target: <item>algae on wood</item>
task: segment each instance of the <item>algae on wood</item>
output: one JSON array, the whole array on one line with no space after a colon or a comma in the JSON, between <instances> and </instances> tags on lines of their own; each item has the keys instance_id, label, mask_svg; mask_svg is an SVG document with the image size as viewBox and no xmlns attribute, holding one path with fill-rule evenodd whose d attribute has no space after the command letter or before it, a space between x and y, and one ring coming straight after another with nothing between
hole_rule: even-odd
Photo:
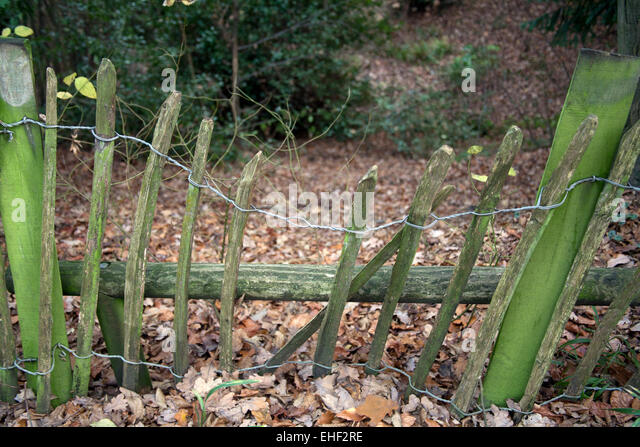
<instances>
[{"instance_id":1,"label":"algae on wood","mask_svg":"<svg viewBox=\"0 0 640 447\"><path fill-rule=\"evenodd\" d=\"M453 409L458 415L467 411L479 380L480 380L485 361L495 340L515 291L522 279L523 274L539 242L555 211L542 208L538 208L533 211L506 269L499 282L485 315L475 342L475 349L470 356L458 388L454 394ZM595 116L590 115L582 123L571 141L562 161L554 171L542 193L540 201L541 205L551 205L559 202L563 196L568 183L594 135L598 121Z\"/></svg>"},{"instance_id":2,"label":"algae on wood","mask_svg":"<svg viewBox=\"0 0 640 447\"><path fill-rule=\"evenodd\" d=\"M124 357L129 361L137 362L139 358L144 294L146 256L161 178L165 158L152 151L148 158L140 190L128 255L125 282L124 304L125 308L124 319ZM174 92L165 101L161 107L152 142L152 146L161 154L166 154L169 149L173 132L176 125L182 96L179 92ZM138 382L139 370L138 366L126 363L123 366L123 386L133 391L138 391Z\"/></svg>"},{"instance_id":3,"label":"algae on wood","mask_svg":"<svg viewBox=\"0 0 640 447\"><path fill-rule=\"evenodd\" d=\"M74 395L85 396L88 392L91 358L83 358L91 355L94 325L98 300L100 267L105 221L108 214L108 207L114 147L114 142L104 142L96 139L95 144L94 163L91 200L84 264L80 305L77 332L77 351L79 356L76 360L73 378ZM115 135L115 109L116 73L113 64L107 59L103 59L97 73L96 134L108 139Z\"/></svg>"},{"instance_id":4,"label":"algae on wood","mask_svg":"<svg viewBox=\"0 0 640 447\"><path fill-rule=\"evenodd\" d=\"M38 370L41 374L49 371L52 364L52 297L54 274L53 264L57 259L55 247L55 206L56 176L57 124L57 79L54 71L49 66L46 73L46 124L53 127L45 129L44 156L44 167L41 246L40 279L39 323ZM50 409L51 391L50 374L38 375L36 410L40 414L48 413Z\"/></svg>"},{"instance_id":5,"label":"algae on wood","mask_svg":"<svg viewBox=\"0 0 640 447\"><path fill-rule=\"evenodd\" d=\"M240 264L237 294L247 300L326 302L330 294L335 267L331 265L313 265L259 264ZM411 266L399 302L404 303L438 304L452 277L454 266ZM614 298L620 294L632 274L630 269L591 268L581 289L576 305L610 305ZM219 300L224 264L192 263L188 292L189 299ZM488 304L505 269L501 267L489 267L475 266L461 298L460 304ZM147 263L145 277L145 298L175 298L177 263ZM381 266L359 290L350 292L349 302L377 303L382 302L389 284L392 266ZM100 292L119 300L124 297L124 282L126 263L113 261L101 263L100 282ZM81 291L82 261L59 261L64 295L79 296ZM10 268L6 273L7 288L10 293L14 291ZM101 326L104 326L99 311L102 300L98 300L98 316ZM359 274L364 268L357 265L353 270ZM640 299L634 299L631 305L640 306Z\"/></svg>"},{"instance_id":6,"label":"algae on wood","mask_svg":"<svg viewBox=\"0 0 640 447\"><path fill-rule=\"evenodd\" d=\"M400 245L402 234L401 228L386 245L363 267L359 271L357 266L354 267L356 274L351 282L347 298L349 299L356 295L359 291L373 276L383 265L387 261L396 253ZM320 328L327 310L326 305L321 311L316 314L312 320L294 334L290 340L272 356L266 364L268 368L261 370L262 373L272 369L285 362L307 340ZM456 188L452 185L445 185L439 192L432 206L432 213Z\"/></svg>"},{"instance_id":7,"label":"algae on wood","mask_svg":"<svg viewBox=\"0 0 640 447\"><path fill-rule=\"evenodd\" d=\"M5 258L4 249L0 248L0 368L5 368L0 370L0 402L12 403L18 391L17 374L17 369L13 366L16 358L15 345L15 337L13 331L10 312L8 304L6 284L5 281Z\"/></svg>"},{"instance_id":8,"label":"algae on wood","mask_svg":"<svg viewBox=\"0 0 640 447\"><path fill-rule=\"evenodd\" d=\"M563 205L554 211L552 218L534 252L506 313L494 349L483 385L485 402L504 404L507 399L519 400L523 395L534 361L570 269L604 184L597 182L580 185L574 189ZM580 122L590 113L599 117L598 129L585 155L575 171L571 181L593 176L607 177L614 159L640 75L640 59L583 49L580 54L558 125L541 184L545 185L564 155L569 140Z\"/></svg>"},{"instance_id":9,"label":"algae on wood","mask_svg":"<svg viewBox=\"0 0 640 447\"><path fill-rule=\"evenodd\" d=\"M355 265L362 240L362 235L348 232L345 235L341 255L333 282L332 290L323 320L320 329L314 357L315 364L313 370L314 377L325 375L330 372L337 340L339 327L348 296L352 277L352 272ZM360 180L356 190L352 208L350 229L356 231L363 231L366 225L367 213L367 201L366 196L374 191L377 180L377 166L373 166Z\"/></svg>"},{"instance_id":10,"label":"algae on wood","mask_svg":"<svg viewBox=\"0 0 640 447\"><path fill-rule=\"evenodd\" d=\"M396 261L393 267L391 278L378 320L367 363L366 371L373 374L379 368L394 312L405 284L406 279L417 250L423 230L406 224L402 232L402 236ZM423 226L432 207L432 204L454 158L453 150L447 146L443 146L432 155L415 194L407 220L407 223L419 226Z\"/></svg>"},{"instance_id":11,"label":"algae on wood","mask_svg":"<svg viewBox=\"0 0 640 447\"><path fill-rule=\"evenodd\" d=\"M412 378L412 383L415 388L422 388L434 361L448 331L451 321L483 244L485 235L491 216L474 216L465 235L465 242L457 262L452 279L448 286L436 319L435 325L426 341ZM482 212L492 212L498 203L501 191L514 159L520 148L522 141L522 133L519 128L512 126L506 134L500 147L492 170L482 191L476 211ZM412 387L407 387L406 396L413 392Z\"/></svg>"},{"instance_id":12,"label":"algae on wood","mask_svg":"<svg viewBox=\"0 0 640 447\"><path fill-rule=\"evenodd\" d=\"M233 350L232 345L233 309L237 291L238 272L241 252L243 247L243 240L244 230L247 218L247 213L234 207L229 232L229 239L227 251L225 258L225 266L221 289L220 332L219 357L221 369L229 372L233 370ZM263 160L262 152L258 152L244 168L239 182L235 201L238 206L244 209L248 208L253 188L257 179L257 173Z\"/></svg>"},{"instance_id":13,"label":"algae on wood","mask_svg":"<svg viewBox=\"0 0 640 447\"><path fill-rule=\"evenodd\" d=\"M7 133L0 134L0 208L9 261L12 268L13 282L15 287L21 339L24 359L38 357L39 310L42 218L43 188L43 150L40 126L26 124L8 129L14 134L11 142ZM0 58L3 62L0 66L0 120L7 123L17 122L26 116L38 120L30 45L26 39L0 38ZM67 346L66 328L57 258L53 262L53 287L51 291L52 319L52 346L58 343ZM69 357L56 359L55 368L51 374L51 391L57 397L52 402L53 406L70 398L71 380ZM34 375L27 378L30 388L35 389L37 381ZM25 368L34 372L37 367L34 362L25 362Z\"/></svg>"},{"instance_id":14,"label":"algae on wood","mask_svg":"<svg viewBox=\"0 0 640 447\"><path fill-rule=\"evenodd\" d=\"M174 315L175 349L174 358L174 367L175 373L182 376L188 368L188 336L187 331L188 309L188 287L194 231L200 194L200 188L189 183L186 200L185 213L183 221L178 260L178 267L176 279L176 289ZM196 184L201 184L204 175L207 157L213 129L213 120L207 118L201 122L193 158L191 178Z\"/></svg>"},{"instance_id":15,"label":"algae on wood","mask_svg":"<svg viewBox=\"0 0 640 447\"><path fill-rule=\"evenodd\" d=\"M581 286L606 231L616 204L616 192L617 188L610 184L605 184L597 203L595 211L590 221L579 250L575 258L571 269L540 347L523 397L520 401L520 408L528 412L532 407L546 373L550 365L558 343L575 305ZM640 121L623 136L609 179L620 184L626 184L631 173L634 163L640 153ZM615 306L616 300L610 310Z\"/></svg>"}]
</instances>

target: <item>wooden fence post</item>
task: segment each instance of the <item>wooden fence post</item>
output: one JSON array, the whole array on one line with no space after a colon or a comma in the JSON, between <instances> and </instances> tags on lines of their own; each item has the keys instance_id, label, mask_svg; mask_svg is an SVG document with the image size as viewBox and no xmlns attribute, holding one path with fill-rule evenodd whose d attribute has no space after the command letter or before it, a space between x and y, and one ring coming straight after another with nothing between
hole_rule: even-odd
<instances>
[{"instance_id":1,"label":"wooden fence post","mask_svg":"<svg viewBox=\"0 0 640 447\"><path fill-rule=\"evenodd\" d=\"M394 312L405 284L408 273L415 256L423 230L406 225L402 232L402 236L396 262L393 267L390 283L382 305L368 359L366 371L374 374L379 367L385 346ZM416 225L423 226L432 207L432 204L454 158L454 152L449 146L443 146L433 154L423 175L413 200L407 222Z\"/></svg>"},{"instance_id":2,"label":"wooden fence post","mask_svg":"<svg viewBox=\"0 0 640 447\"><path fill-rule=\"evenodd\" d=\"M524 270L543 232L550 219L553 210L536 209L532 213L514 253L506 269L499 282L483 321L475 343L475 351L472 352L453 400L453 411L459 416L468 409L478 382L480 380L485 361L494 342L507 309ZM541 195L540 204L548 205L557 203L562 197L575 169L580 161L594 134L597 126L597 117L590 115L583 122L574 136L561 162L555 170Z\"/></svg>"},{"instance_id":3,"label":"wooden fence post","mask_svg":"<svg viewBox=\"0 0 640 447\"><path fill-rule=\"evenodd\" d=\"M609 341L611 335L617 324L622 318L625 312L632 300L640 295L640 267L635 269L634 275L624 290L619 296L615 298L601 322L592 338L586 353L577 368L565 393L570 396L577 396L582 392L586 383L597 363L600 356Z\"/></svg>"},{"instance_id":4,"label":"wooden fence post","mask_svg":"<svg viewBox=\"0 0 640 447\"><path fill-rule=\"evenodd\" d=\"M359 270L351 282L347 299L352 298L372 277L383 265L387 261L396 253L400 245L402 235L403 227L393 237L361 270ZM259 372L263 373L278 365L285 361L307 340L319 329L326 313L328 307L324 307L313 319L302 328L280 349L270 358L266 365L267 367ZM432 213L456 188L452 185L445 185L439 192L432 207Z\"/></svg>"},{"instance_id":5,"label":"wooden fence post","mask_svg":"<svg viewBox=\"0 0 640 447\"><path fill-rule=\"evenodd\" d=\"M238 272L243 242L244 231L248 213L234 207L229 232L229 239L227 251L225 258L225 266L221 289L221 295L219 360L221 369L231 372L233 368L233 358L232 337L234 301L236 297ZM257 179L257 173L263 160L262 152L258 152L244 168L239 182L235 201L238 206L244 209L248 208L252 191Z\"/></svg>"},{"instance_id":6,"label":"wooden fence post","mask_svg":"<svg viewBox=\"0 0 640 447\"><path fill-rule=\"evenodd\" d=\"M615 207L616 188L610 184L605 184L574 261L548 327L544 338L539 349L525 392L520 402L521 409L527 411L532 407L546 373L551 363L557 345L576 302L581 287L587 272L599 247ZM640 151L640 121L623 136L609 179L620 184L625 184L628 180ZM619 301L615 300L610 309L615 308ZM623 309L629 306L629 301ZM598 329L602 329L602 322Z\"/></svg>"},{"instance_id":7,"label":"wooden fence post","mask_svg":"<svg viewBox=\"0 0 640 447\"><path fill-rule=\"evenodd\" d=\"M189 184L187 193L185 211L180 242L176 280L176 287L174 317L175 346L174 361L175 374L184 375L188 367L188 342L187 331L188 309L188 286L193 240L193 232L197 216L200 193L200 188ZM191 179L196 183L202 183L214 124L212 119L207 118L201 122L193 158Z\"/></svg>"},{"instance_id":8,"label":"wooden fence post","mask_svg":"<svg viewBox=\"0 0 640 447\"><path fill-rule=\"evenodd\" d=\"M114 148L114 142L104 142L96 139L95 145L93 179L90 210L85 252L80 305L77 332L77 350L79 356L76 360L73 378L73 388L76 396L85 396L88 392L91 358L82 358L90 356L93 337L93 332L98 300L100 265L105 221L108 214L108 207ZM96 134L104 138L112 138L115 134L115 111L116 71L110 60L103 59L97 73L96 124Z\"/></svg>"},{"instance_id":9,"label":"wooden fence post","mask_svg":"<svg viewBox=\"0 0 640 447\"><path fill-rule=\"evenodd\" d=\"M352 277L352 273L362 241L362 235L346 232L344 239L342 251L334 279L330 297L326 308L326 312L320 328L314 359L313 373L315 378L326 374L330 371L336 345L339 326L347 299ZM377 166L373 166L360 180L357 187L352 208L350 229L357 231L362 231L366 228L367 206L366 195L374 191L377 180Z\"/></svg>"},{"instance_id":10,"label":"wooden fence post","mask_svg":"<svg viewBox=\"0 0 640 447\"><path fill-rule=\"evenodd\" d=\"M0 368L7 368L5 369L0 369L0 401L9 403L13 402L18 390L17 377L17 369L13 367L16 357L15 346L15 339L12 326L10 311L8 305L6 284L5 281L5 255L4 250L0 246Z\"/></svg>"},{"instance_id":11,"label":"wooden fence post","mask_svg":"<svg viewBox=\"0 0 640 447\"><path fill-rule=\"evenodd\" d=\"M43 150L40 127L32 124L24 124L10 129L14 138L10 140L8 134L0 134L0 212L2 216L8 258L13 271L24 359L38 357L39 336L39 309L42 224L43 184ZM28 40L22 39L5 38L0 40L0 59L3 67L0 71L0 119L5 122L15 122L27 117L34 120L38 119L30 44ZM53 260L53 287L51 292L52 318L52 344L68 345L60 279L57 259ZM69 359L57 358L51 377L51 391L56 397L52 405L69 400L71 388L71 371ZM35 376L28 375L27 380L31 388L35 390L38 382ZM24 368L33 371L38 367L34 362L24 362Z\"/></svg>"},{"instance_id":12,"label":"wooden fence post","mask_svg":"<svg viewBox=\"0 0 640 447\"><path fill-rule=\"evenodd\" d=\"M151 151L146 166L139 195L127 262L125 285L124 357L129 361L135 362L139 360L144 292L144 280L146 260L146 256L161 178L165 158ZM151 145L161 154L166 154L169 149L173 132L176 125L182 96L179 92L173 92L162 105ZM126 363L123 366L123 386L134 391L138 391L138 383L139 371L138 365Z\"/></svg>"},{"instance_id":13,"label":"wooden fence post","mask_svg":"<svg viewBox=\"0 0 640 447\"><path fill-rule=\"evenodd\" d=\"M40 272L39 330L38 369L41 374L51 369L52 359L52 302L54 267L54 261L57 257L55 247L55 223L56 163L57 139L57 129L54 127L45 129L44 159L43 201L42 210L42 232L41 236L42 246ZM46 124L50 126L57 126L57 80L54 70L49 67L46 72ZM51 391L51 383L49 374L38 376L36 411L41 414L48 413L50 409Z\"/></svg>"},{"instance_id":14,"label":"wooden fence post","mask_svg":"<svg viewBox=\"0 0 640 447\"><path fill-rule=\"evenodd\" d=\"M425 343L424 347L414 372L412 382L414 387L421 388L424 384L438 352L446 335L456 308L463 292L484 241L484 238L491 216L474 216L466 233L465 242L458 259L453 276L448 286L442 305L439 310L434 327ZM520 148L522 141L522 132L516 126L512 126L506 134L500 147L492 170L482 191L477 209L481 212L490 212L494 210L499 200L502 188L514 159ZM408 386L406 393L406 397L414 391Z\"/></svg>"}]
</instances>

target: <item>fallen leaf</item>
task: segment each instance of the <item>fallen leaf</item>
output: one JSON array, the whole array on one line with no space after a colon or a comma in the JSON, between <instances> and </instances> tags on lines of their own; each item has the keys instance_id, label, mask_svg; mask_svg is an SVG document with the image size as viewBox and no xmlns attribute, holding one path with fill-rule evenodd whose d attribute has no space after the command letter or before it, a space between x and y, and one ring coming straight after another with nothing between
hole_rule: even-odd
<instances>
[{"instance_id":1,"label":"fallen leaf","mask_svg":"<svg viewBox=\"0 0 640 447\"><path fill-rule=\"evenodd\" d=\"M373 395L368 395L365 402L356 408L356 412L359 414L370 418L370 425L375 426L382 421L384 417L391 414L394 410L398 409L398 405L394 402L381 396Z\"/></svg>"},{"instance_id":2,"label":"fallen leaf","mask_svg":"<svg viewBox=\"0 0 640 447\"><path fill-rule=\"evenodd\" d=\"M362 420L368 416L358 413L356 409L357 408L350 408L342 411L335 415L335 416L340 418L343 419L351 421L358 422Z\"/></svg>"},{"instance_id":3,"label":"fallen leaf","mask_svg":"<svg viewBox=\"0 0 640 447\"><path fill-rule=\"evenodd\" d=\"M615 267L619 265L623 265L628 263L632 260L628 256L621 254L613 258L608 260L607 263L607 268L611 268Z\"/></svg>"},{"instance_id":4,"label":"fallen leaf","mask_svg":"<svg viewBox=\"0 0 640 447\"><path fill-rule=\"evenodd\" d=\"M188 424L187 418L189 413L190 412L186 409L180 409L174 416L174 417L176 421L179 426L187 426Z\"/></svg>"}]
</instances>

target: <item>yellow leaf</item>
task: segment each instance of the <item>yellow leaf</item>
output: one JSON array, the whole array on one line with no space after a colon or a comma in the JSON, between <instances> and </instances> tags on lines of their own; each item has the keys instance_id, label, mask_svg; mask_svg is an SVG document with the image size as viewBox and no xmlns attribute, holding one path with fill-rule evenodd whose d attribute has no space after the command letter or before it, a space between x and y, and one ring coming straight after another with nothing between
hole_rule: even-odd
<instances>
[{"instance_id":1,"label":"yellow leaf","mask_svg":"<svg viewBox=\"0 0 640 447\"><path fill-rule=\"evenodd\" d=\"M102 419L96 422L90 424L91 427L117 427L117 426L114 422L109 419L105 418Z\"/></svg>"},{"instance_id":2,"label":"yellow leaf","mask_svg":"<svg viewBox=\"0 0 640 447\"><path fill-rule=\"evenodd\" d=\"M510 169L508 173L509 176L515 176L517 175L517 171L515 169L511 168Z\"/></svg>"},{"instance_id":3,"label":"yellow leaf","mask_svg":"<svg viewBox=\"0 0 640 447\"><path fill-rule=\"evenodd\" d=\"M11 29L9 28L4 28L2 31L1 37L8 37L11 33Z\"/></svg>"},{"instance_id":4,"label":"yellow leaf","mask_svg":"<svg viewBox=\"0 0 640 447\"><path fill-rule=\"evenodd\" d=\"M67 85L68 86L72 85L71 84L77 76L77 73L75 72L63 78L63 83Z\"/></svg>"},{"instance_id":5,"label":"yellow leaf","mask_svg":"<svg viewBox=\"0 0 640 447\"><path fill-rule=\"evenodd\" d=\"M195 0L181 0L181 2L185 5L189 6L195 3L197 1Z\"/></svg>"},{"instance_id":6,"label":"yellow leaf","mask_svg":"<svg viewBox=\"0 0 640 447\"><path fill-rule=\"evenodd\" d=\"M27 37L33 34L35 32L30 28L26 26L20 25L14 29L14 32L17 36L22 37Z\"/></svg>"},{"instance_id":7,"label":"yellow leaf","mask_svg":"<svg viewBox=\"0 0 640 447\"><path fill-rule=\"evenodd\" d=\"M484 175L482 175L472 174L471 177L475 180L483 183L487 181L488 177Z\"/></svg>"},{"instance_id":8,"label":"yellow leaf","mask_svg":"<svg viewBox=\"0 0 640 447\"><path fill-rule=\"evenodd\" d=\"M59 91L56 96L60 99L63 100L67 100L71 98L73 96L68 92Z\"/></svg>"},{"instance_id":9,"label":"yellow leaf","mask_svg":"<svg viewBox=\"0 0 640 447\"><path fill-rule=\"evenodd\" d=\"M80 76L74 79L74 84L77 90L83 95L87 97L92 99L96 99L97 95L96 96L96 91L92 83L85 77Z\"/></svg>"},{"instance_id":10,"label":"yellow leaf","mask_svg":"<svg viewBox=\"0 0 640 447\"><path fill-rule=\"evenodd\" d=\"M482 146L474 145L468 148L467 152L472 155L482 152L483 148Z\"/></svg>"},{"instance_id":11,"label":"yellow leaf","mask_svg":"<svg viewBox=\"0 0 640 447\"><path fill-rule=\"evenodd\" d=\"M174 6L175 0L164 0L163 5L163 6L168 7Z\"/></svg>"},{"instance_id":12,"label":"yellow leaf","mask_svg":"<svg viewBox=\"0 0 640 447\"><path fill-rule=\"evenodd\" d=\"M180 409L174 416L174 417L176 421L179 426L187 426L188 422L187 417L189 413L190 412L186 409Z\"/></svg>"}]
</instances>

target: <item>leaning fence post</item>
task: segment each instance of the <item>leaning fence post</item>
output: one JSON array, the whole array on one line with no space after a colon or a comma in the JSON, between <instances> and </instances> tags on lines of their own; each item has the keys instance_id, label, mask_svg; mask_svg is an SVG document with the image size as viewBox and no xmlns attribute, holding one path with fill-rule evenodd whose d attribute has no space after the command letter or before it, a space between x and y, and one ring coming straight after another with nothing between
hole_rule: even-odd
<instances>
[{"instance_id":1,"label":"leaning fence post","mask_svg":"<svg viewBox=\"0 0 640 447\"><path fill-rule=\"evenodd\" d=\"M557 345L567 322L574 307L583 282L608 226L615 205L616 189L613 185L606 183L599 197L597 204L569 273L537 355L523 396L520 402L521 409L527 411L532 407L546 373L551 363ZM619 149L608 179L624 185L628 180L640 151L640 122L638 122L623 136ZM618 303L615 299L608 311L618 308ZM597 330L607 331L601 323ZM608 329L612 330L620 319L613 321L614 326ZM620 308L624 311L630 302ZM592 341L588 348L595 346Z\"/></svg>"},{"instance_id":2,"label":"leaning fence post","mask_svg":"<svg viewBox=\"0 0 640 447\"><path fill-rule=\"evenodd\" d=\"M42 241L40 281L39 325L38 368L39 373L47 373L38 377L36 410L40 413L46 413L50 410L51 390L51 380L48 372L52 364L52 302L51 298L53 291L54 262L56 258L54 221L55 215L56 169L57 131L55 127L45 129L44 156L44 168L41 241ZM49 67L46 72L46 124L50 126L57 126L57 80L54 70Z\"/></svg>"},{"instance_id":3,"label":"leaning fence post","mask_svg":"<svg viewBox=\"0 0 640 447\"><path fill-rule=\"evenodd\" d=\"M376 373L381 361L393 315L406 281L407 276L417 250L423 230L419 228L415 228L411 225L423 226L432 207L432 204L454 158L453 149L447 146L442 146L431 157L416 191L407 220L407 224L402 231L402 236L396 262L393 267L389 286L385 296L368 358L366 372L371 373Z\"/></svg>"},{"instance_id":4,"label":"leaning fence post","mask_svg":"<svg viewBox=\"0 0 640 447\"><path fill-rule=\"evenodd\" d=\"M611 334L629 306L632 300L640 295L640 266L635 271L633 276L621 294L614 298L606 313L592 338L586 353L579 364L565 393L567 396L578 396L583 390L585 385L597 363L609 340Z\"/></svg>"},{"instance_id":5,"label":"leaning fence post","mask_svg":"<svg viewBox=\"0 0 640 447\"><path fill-rule=\"evenodd\" d=\"M174 360L175 374L183 376L188 367L188 346L187 331L188 309L188 286L193 240L193 231L197 215L200 192L200 187L189 184L186 200L185 213L182 228L177 268L174 316L175 347ZM201 183L204 175L206 162L213 129L213 120L209 118L202 120L198 135L192 166L191 180L197 184Z\"/></svg>"},{"instance_id":6,"label":"leaning fence post","mask_svg":"<svg viewBox=\"0 0 640 447\"><path fill-rule=\"evenodd\" d=\"M225 265L220 298L221 302L220 319L220 342L219 347L220 351L219 360L221 369L231 372L233 368L233 356L232 337L234 301L236 297L238 272L243 241L243 237L247 216L247 212L234 207L230 226L227 252L225 258ZM244 168L239 182L235 201L236 205L244 210L248 208L252 191L257 179L257 173L263 160L262 152L258 152Z\"/></svg>"},{"instance_id":7,"label":"leaning fence post","mask_svg":"<svg viewBox=\"0 0 640 447\"><path fill-rule=\"evenodd\" d=\"M402 234L403 226L394 236L355 276L351 282L348 295L349 298L353 297L383 265L387 261L396 253L400 245ZM266 367L259 372L263 373L276 367L285 361L307 340L319 329L327 311L326 306L313 317L313 319L302 328L280 349L272 356L266 364ZM456 188L452 185L445 185L438 193L432 207L432 213Z\"/></svg>"},{"instance_id":8,"label":"leaning fence post","mask_svg":"<svg viewBox=\"0 0 640 447\"><path fill-rule=\"evenodd\" d=\"M41 137L41 128L37 125L26 123L0 132L0 212L5 235L6 248L13 275L20 326L20 335L24 358L34 358L38 356L40 276L41 254L43 186L43 149ZM17 122L26 117L34 121L38 118L30 43L24 39L2 38L0 42L0 58L2 65L0 72L0 119L5 122ZM68 345L60 279L57 259L55 259L52 295L53 324L52 329L52 344ZM71 387L71 369L69 359L57 357L51 377L51 391L56 397L53 404L69 400ZM27 382L32 389L36 389L37 381L36 376L28 375ZM24 368L34 372L37 365L32 361L24 361Z\"/></svg>"},{"instance_id":9,"label":"leaning fence post","mask_svg":"<svg viewBox=\"0 0 640 447\"><path fill-rule=\"evenodd\" d=\"M14 362L16 358L15 345L15 339L12 327L11 317L8 305L6 284L5 281L5 255L4 250L0 246L0 401L5 402L13 402L18 390L17 381L17 370L14 366Z\"/></svg>"},{"instance_id":10,"label":"leaning fence post","mask_svg":"<svg viewBox=\"0 0 640 447\"><path fill-rule=\"evenodd\" d=\"M470 275L484 241L484 238L491 216L474 216L465 235L465 241L452 277L437 316L435 325L426 341L412 378L412 383L415 388L421 388L424 384L434 361L447 333L450 323ZM493 211L499 200L502 188L514 159L520 148L522 141L522 132L516 126L512 126L506 134L500 147L492 170L482 191L477 209L480 213ZM409 386L406 391L406 396L414 392Z\"/></svg>"},{"instance_id":11,"label":"leaning fence post","mask_svg":"<svg viewBox=\"0 0 640 447\"><path fill-rule=\"evenodd\" d=\"M355 295L360 289L379 269L388 260L396 253L400 245L403 227L393 237L355 276L351 282L348 295L348 299ZM307 340L319 329L327 311L327 307L324 307L313 319L302 328L279 350L269 360L266 364L267 368L261 370L262 373L284 362ZM438 193L432 207L432 213L456 188L452 185L445 185Z\"/></svg>"},{"instance_id":12,"label":"leaning fence post","mask_svg":"<svg viewBox=\"0 0 640 447\"><path fill-rule=\"evenodd\" d=\"M546 226L550 220L553 210L537 208L533 212L511 259L497 286L475 342L475 351L472 352L453 400L453 411L459 416L463 416L469 406L478 382L481 378L482 371L485 361L494 342L505 314L515 290L527 264ZM595 132L598 120L594 115L589 115L582 123L572 139L562 160L551 176L550 180L541 194L540 203L544 205L556 204L566 192L566 187L589 144Z\"/></svg>"},{"instance_id":13,"label":"leaning fence post","mask_svg":"<svg viewBox=\"0 0 640 447\"><path fill-rule=\"evenodd\" d=\"M82 285L77 333L77 343L78 357L75 365L73 379L73 388L76 396L87 396L90 374L92 339L98 299L100 266L105 221L108 213L108 204L114 148L114 141L107 142L96 139L95 144L93 180L85 256L83 264ZM103 59L97 73L96 124L96 134L105 139L113 138L115 134L115 109L116 71L110 60Z\"/></svg>"},{"instance_id":14,"label":"leaning fence post","mask_svg":"<svg viewBox=\"0 0 640 447\"><path fill-rule=\"evenodd\" d=\"M347 299L352 277L352 273L362 241L362 235L348 232L345 235L340 260L334 278L331 292L318 337L314 359L313 373L315 377L325 375L330 371L336 344L339 326ZM359 181L353 202L350 229L356 231L362 231L366 228L367 206L366 195L373 193L377 180L377 166L373 166Z\"/></svg>"},{"instance_id":15,"label":"leaning fence post","mask_svg":"<svg viewBox=\"0 0 640 447\"><path fill-rule=\"evenodd\" d=\"M161 178L162 171L165 161L164 155L168 152L173 132L176 125L182 96L179 92L173 92L162 105L152 141L152 147L161 154L151 151L146 166L139 195L130 245L126 268L125 287L124 355L125 359L131 362L137 362L139 358L144 292L144 284L146 260L146 256ZM138 385L139 370L138 365L126 363L123 366L123 386L131 390L137 391Z\"/></svg>"}]
</instances>

